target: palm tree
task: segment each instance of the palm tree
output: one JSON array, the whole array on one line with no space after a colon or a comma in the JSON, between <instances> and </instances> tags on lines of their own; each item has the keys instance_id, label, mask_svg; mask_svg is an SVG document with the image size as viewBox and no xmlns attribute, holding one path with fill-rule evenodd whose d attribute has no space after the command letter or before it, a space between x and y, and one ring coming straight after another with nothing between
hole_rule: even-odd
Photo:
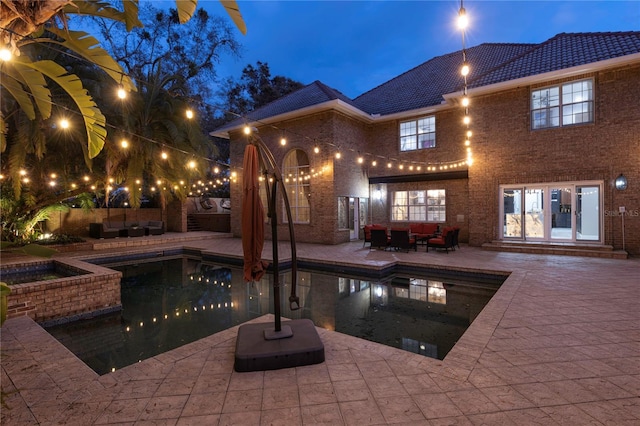
<instances>
[{"instance_id":1,"label":"palm tree","mask_svg":"<svg viewBox=\"0 0 640 426\"><path fill-rule=\"evenodd\" d=\"M138 18L138 0L123 0L121 11L107 3L88 0L43 0L39 1L19 0L1 0L0 38L5 46L9 46L14 54L12 62L3 61L0 66L1 85L4 92L12 97L30 120L47 119L52 115L50 80L68 93L84 123L87 141L87 156L92 159L103 149L106 136L106 119L80 80L55 62L48 60L36 60L24 55L18 56L23 46L33 43L47 43L60 46L95 64L127 91L135 91L136 87L117 62L101 47L96 39L86 32L69 30L66 25L68 15L78 14L98 17L124 23L128 31L141 24ZM180 22L187 22L196 10L197 0L183 1L175 0ZM236 2L224 0L222 4L240 31L246 34L246 28ZM0 113L0 153L6 149L5 135L7 128L3 109ZM42 37L44 28L56 37Z\"/></svg>"}]
</instances>

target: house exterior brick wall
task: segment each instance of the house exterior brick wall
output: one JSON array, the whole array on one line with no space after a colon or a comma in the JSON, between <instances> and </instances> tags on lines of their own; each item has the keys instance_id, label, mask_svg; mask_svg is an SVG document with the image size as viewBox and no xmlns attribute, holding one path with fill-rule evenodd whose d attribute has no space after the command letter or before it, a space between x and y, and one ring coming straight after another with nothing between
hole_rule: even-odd
<instances>
[{"instance_id":1,"label":"house exterior brick wall","mask_svg":"<svg viewBox=\"0 0 640 426\"><path fill-rule=\"evenodd\" d=\"M273 152L280 168L286 152L294 148L303 149L309 157L311 168L326 171L311 181L311 223L296 225L296 240L329 244L349 241L349 231L338 229L338 197L357 197L369 200L367 222L393 226L405 224L391 222L391 204L393 191L406 190L446 189L446 221L441 224L461 226L460 240L476 246L502 238L500 211L502 202L501 185L535 186L568 183L601 183L600 240L587 242L623 249L622 223L624 218L624 247L630 254L640 254L640 107L640 64L629 64L612 66L605 70L511 86L471 95L473 165L469 166L460 164L467 158L464 143L463 109L453 103L435 107L422 113L395 114L392 119L349 115L335 109L309 113L287 121L271 123L260 129L260 135ZM589 123L539 130L531 130L531 90L580 79L593 79L594 121ZM436 116L436 148L400 152L399 127L402 121L429 116ZM245 137L232 133L232 165L242 165L242 149L233 142ZM624 191L615 190L613 182L621 172L627 177L630 186ZM240 173L238 182L232 189L233 206L240 205ZM238 237L241 233L239 215L231 215L232 230ZM290 130L286 150L279 147L282 129ZM319 155L312 152L315 143L322 149ZM357 164L358 155L364 155L364 164ZM343 155L339 161L333 157L338 150ZM382 199L372 197L379 189ZM625 213L618 212L621 205L627 209ZM465 175L451 175L455 170Z\"/></svg>"},{"instance_id":2,"label":"house exterior brick wall","mask_svg":"<svg viewBox=\"0 0 640 426\"><path fill-rule=\"evenodd\" d=\"M523 87L472 99L474 123L474 162L469 172L470 244L477 245L499 238L498 221L500 202L498 189L500 184L528 184L577 181L603 181L603 230L604 243L622 249L621 219L615 216L619 206L626 206L632 216L640 207L640 163L640 113L637 100L640 96L640 67L634 66L600 73L579 75L570 79L552 80L539 85ZM591 77L594 82L594 123L531 131L530 117L530 91L534 88ZM640 253L640 218L627 216L625 248L632 253ZM624 192L613 189L613 180L622 172L630 182L629 188Z\"/></svg>"}]
</instances>

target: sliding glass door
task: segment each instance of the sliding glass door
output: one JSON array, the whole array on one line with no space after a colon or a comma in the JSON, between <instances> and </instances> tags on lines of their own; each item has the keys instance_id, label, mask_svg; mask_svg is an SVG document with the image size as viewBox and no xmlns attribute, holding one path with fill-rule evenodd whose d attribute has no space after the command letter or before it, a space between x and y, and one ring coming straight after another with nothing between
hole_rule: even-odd
<instances>
[{"instance_id":1,"label":"sliding glass door","mask_svg":"<svg viewBox=\"0 0 640 426\"><path fill-rule=\"evenodd\" d=\"M601 241L601 200L602 182L566 182L566 183L523 185L504 185L500 189L502 201L501 206L500 219L503 239L534 241L565 242L588 241L596 242Z\"/></svg>"}]
</instances>

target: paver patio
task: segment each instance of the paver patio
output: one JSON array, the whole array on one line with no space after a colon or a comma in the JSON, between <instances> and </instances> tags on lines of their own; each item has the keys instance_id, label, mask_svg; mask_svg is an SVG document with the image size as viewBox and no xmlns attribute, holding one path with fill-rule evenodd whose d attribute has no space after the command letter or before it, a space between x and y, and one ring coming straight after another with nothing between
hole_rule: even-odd
<instances>
[{"instance_id":1,"label":"paver patio","mask_svg":"<svg viewBox=\"0 0 640 426\"><path fill-rule=\"evenodd\" d=\"M275 371L240 373L233 371L236 327L100 377L33 321L25 317L8 320L1 329L2 425L57 424L79 425L100 424L208 425L385 424L437 425L452 424L525 425L529 424L600 425L640 425L640 258L623 260L493 252L466 246L449 254L423 251L404 253L363 249L361 241L333 246L297 244L297 258L380 267L399 262L426 266L488 271L508 271L512 273L443 362L324 329L317 329L325 346L325 363ZM162 241L162 247L194 247L214 253L242 255L241 239L228 238ZM154 246L146 240L145 246L111 247L98 251L103 253L147 250ZM289 257L288 243L282 242L279 249L281 260ZM82 257L88 253L59 253L58 257ZM267 241L263 258L271 258L271 244ZM256 321L272 321L270 315Z\"/></svg>"}]
</instances>

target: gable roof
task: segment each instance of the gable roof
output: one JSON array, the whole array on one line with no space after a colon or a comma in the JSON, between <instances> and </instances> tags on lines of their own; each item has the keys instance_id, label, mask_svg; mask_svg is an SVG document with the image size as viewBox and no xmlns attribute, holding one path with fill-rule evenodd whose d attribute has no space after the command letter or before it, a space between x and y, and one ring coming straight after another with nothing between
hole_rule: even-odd
<instances>
[{"instance_id":1,"label":"gable roof","mask_svg":"<svg viewBox=\"0 0 640 426\"><path fill-rule=\"evenodd\" d=\"M270 103L248 113L245 118L239 118L234 120L215 130L216 134L230 130L243 125L248 121L259 121L309 107L318 105L335 100L339 100L353 106L353 101L345 95L319 81L314 82L280 98Z\"/></svg>"},{"instance_id":2,"label":"gable roof","mask_svg":"<svg viewBox=\"0 0 640 426\"><path fill-rule=\"evenodd\" d=\"M248 121L275 120L302 114L312 109L339 108L370 119L437 106L445 102L446 95L462 91L464 81L459 72L463 57L462 50L436 57L366 92L352 100L337 90L316 81L288 95L249 113L245 119L237 119L214 131L212 135L223 136L230 130L238 128ZM623 32L577 33L561 33L540 44L504 43L486 43L467 49L465 53L471 69L467 84L470 89L490 86L544 74L633 55L639 56L633 60L640 61L640 31Z\"/></svg>"}]
</instances>

